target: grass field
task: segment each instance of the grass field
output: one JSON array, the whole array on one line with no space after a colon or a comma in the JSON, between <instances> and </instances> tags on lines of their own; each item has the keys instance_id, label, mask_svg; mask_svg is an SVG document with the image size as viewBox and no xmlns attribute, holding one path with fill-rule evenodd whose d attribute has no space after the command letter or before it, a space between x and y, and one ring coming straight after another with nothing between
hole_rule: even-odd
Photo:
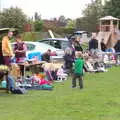
<instances>
[{"instance_id":1,"label":"grass field","mask_svg":"<svg viewBox=\"0 0 120 120\"><path fill-rule=\"evenodd\" d=\"M29 90L27 94L21 95L13 95L4 93L0 93L0 120L120 120L120 67L114 67L111 69L109 69L109 71L105 73L101 73L91 74L87 73L84 77L84 88L85 89L81 90L78 88L71 88L71 79L68 80L63 83L65 84L58 83L54 83L54 90L52 91L43 91L39 90L35 91L34 90L30 91Z\"/></svg>"}]
</instances>

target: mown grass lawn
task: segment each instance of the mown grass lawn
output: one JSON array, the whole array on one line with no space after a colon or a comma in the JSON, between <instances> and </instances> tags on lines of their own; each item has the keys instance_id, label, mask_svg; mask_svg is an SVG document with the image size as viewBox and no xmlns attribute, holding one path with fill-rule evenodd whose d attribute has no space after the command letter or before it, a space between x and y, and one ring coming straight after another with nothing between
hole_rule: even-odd
<instances>
[{"instance_id":1,"label":"mown grass lawn","mask_svg":"<svg viewBox=\"0 0 120 120\"><path fill-rule=\"evenodd\" d=\"M114 67L111 69L109 69L109 71L105 73L88 74L88 72L84 77L84 88L85 89L81 90L78 88L71 89L71 79L68 80L64 82L64 84L59 83L55 83L54 86L54 90L52 91L43 91L39 90L35 91L34 90L30 91L29 90L27 94L21 95L13 95L4 93L0 93L0 120L120 120L120 67Z\"/></svg>"}]
</instances>

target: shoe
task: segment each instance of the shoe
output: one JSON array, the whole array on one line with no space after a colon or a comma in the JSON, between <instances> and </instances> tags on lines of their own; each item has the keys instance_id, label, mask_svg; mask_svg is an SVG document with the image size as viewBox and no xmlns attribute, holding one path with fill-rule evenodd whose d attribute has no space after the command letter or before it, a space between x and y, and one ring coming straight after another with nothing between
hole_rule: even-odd
<instances>
[{"instance_id":1,"label":"shoe","mask_svg":"<svg viewBox=\"0 0 120 120\"><path fill-rule=\"evenodd\" d=\"M72 86L72 88L76 88L76 86Z\"/></svg>"},{"instance_id":2,"label":"shoe","mask_svg":"<svg viewBox=\"0 0 120 120\"><path fill-rule=\"evenodd\" d=\"M83 89L83 87L80 87L80 89Z\"/></svg>"}]
</instances>

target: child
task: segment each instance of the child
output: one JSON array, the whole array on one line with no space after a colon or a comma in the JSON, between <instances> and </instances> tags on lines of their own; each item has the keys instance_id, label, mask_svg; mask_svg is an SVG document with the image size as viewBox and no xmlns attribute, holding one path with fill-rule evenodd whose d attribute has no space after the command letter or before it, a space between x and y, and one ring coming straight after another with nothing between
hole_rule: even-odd
<instances>
[{"instance_id":1,"label":"child","mask_svg":"<svg viewBox=\"0 0 120 120\"><path fill-rule=\"evenodd\" d=\"M63 66L61 67L57 70L57 76L58 80L62 80L60 81L66 80L67 76L67 75L68 74L64 73Z\"/></svg>"},{"instance_id":2,"label":"child","mask_svg":"<svg viewBox=\"0 0 120 120\"><path fill-rule=\"evenodd\" d=\"M82 80L83 72L84 60L82 58L82 53L81 52L77 52L76 54L76 58L73 69L73 73L72 84L72 88L75 88L76 86L76 80L78 77L79 80L79 85L81 90L83 87L83 78Z\"/></svg>"}]
</instances>

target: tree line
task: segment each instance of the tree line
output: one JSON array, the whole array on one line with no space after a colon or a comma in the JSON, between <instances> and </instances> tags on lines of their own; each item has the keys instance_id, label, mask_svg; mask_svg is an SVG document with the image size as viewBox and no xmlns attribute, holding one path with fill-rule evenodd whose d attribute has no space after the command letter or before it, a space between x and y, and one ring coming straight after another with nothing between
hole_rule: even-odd
<instances>
[{"instance_id":1,"label":"tree line","mask_svg":"<svg viewBox=\"0 0 120 120\"><path fill-rule=\"evenodd\" d=\"M0 13L0 28L10 27L19 29L22 32L26 31L25 30L25 25L29 25L31 31L39 32L40 31L46 31L49 29L50 29L57 33L62 34L71 34L73 31L78 30L85 30L89 32L95 32L99 30L99 18L103 17L107 15L110 15L115 17L120 18L120 0L112 0L106 1L104 5L102 4L101 0L95 0L90 3L86 5L86 7L83 11L83 17L75 18L77 19L73 20L69 18L65 18L64 15L62 15L57 19L58 18L54 18L50 20L46 20L42 19L40 14L36 12L32 18L29 18L21 9L17 7L13 7L6 9L5 9L1 12Z\"/></svg>"}]
</instances>

